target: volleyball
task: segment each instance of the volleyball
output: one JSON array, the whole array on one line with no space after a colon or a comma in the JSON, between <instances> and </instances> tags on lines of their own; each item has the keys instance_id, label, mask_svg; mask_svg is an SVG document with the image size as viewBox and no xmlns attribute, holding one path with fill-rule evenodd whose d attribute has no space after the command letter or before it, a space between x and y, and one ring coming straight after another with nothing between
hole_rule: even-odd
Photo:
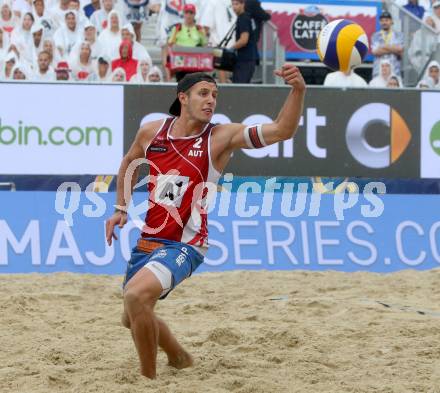
<instances>
[{"instance_id":1,"label":"volleyball","mask_svg":"<svg viewBox=\"0 0 440 393\"><path fill-rule=\"evenodd\" d=\"M368 51L368 38L363 28L358 24L349 20L341 19L330 21L320 32L317 41L317 52L320 59L325 65L335 71L347 72L361 64Z\"/></svg>"}]
</instances>

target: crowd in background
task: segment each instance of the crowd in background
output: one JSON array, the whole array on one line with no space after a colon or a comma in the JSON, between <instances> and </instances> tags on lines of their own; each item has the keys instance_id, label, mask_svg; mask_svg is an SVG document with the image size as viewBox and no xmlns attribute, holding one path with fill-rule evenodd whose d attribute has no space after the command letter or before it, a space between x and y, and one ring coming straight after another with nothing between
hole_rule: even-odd
<instances>
[{"instance_id":1,"label":"crowd in background","mask_svg":"<svg viewBox=\"0 0 440 393\"><path fill-rule=\"evenodd\" d=\"M234 49L238 55L236 65L231 75L220 71L217 76L221 82L250 83L259 59L257 47L262 25L271 15L262 9L260 0L159 0L0 0L0 80L72 81L151 83L179 79L186 73L172 73L169 66L169 47L173 45L193 47L218 46L230 30L235 31L227 47ZM380 30L372 35L370 45L374 59L370 87L402 87L401 60L404 49L402 33L394 31L392 14L385 10L380 16ZM440 0L416 0L396 0L409 12L440 33ZM162 53L159 67L154 66L146 47L141 44L142 24L153 14L157 14L156 33L156 43ZM327 74L324 85L339 87L363 87L368 85L366 81L353 71L345 73L335 72ZM418 86L424 88L439 88L440 64L432 60Z\"/></svg>"},{"instance_id":2,"label":"crowd in background","mask_svg":"<svg viewBox=\"0 0 440 393\"><path fill-rule=\"evenodd\" d=\"M51 81L59 80L82 81L98 81L107 82L114 81L153 82L162 79L162 72L158 67L154 67L147 51L138 41L143 14L125 1L103 0L99 2L86 0L3 0L0 3L0 80L14 80Z\"/></svg>"},{"instance_id":3,"label":"crowd in background","mask_svg":"<svg viewBox=\"0 0 440 393\"><path fill-rule=\"evenodd\" d=\"M239 34L229 44L240 54L246 46L253 45L243 61L256 63L258 55L256 48L258 17L251 20L243 10L241 16L234 12L233 3L244 4L245 0L194 0L187 4L184 0L0 0L0 80L15 80L50 81L61 80L80 81L149 83L172 79L167 62L167 48L173 44L187 46L216 46L239 19L246 19L240 24L242 31L250 33L244 45ZM162 48L162 67L155 67L147 50L141 43L142 25L152 13L158 13L156 39L157 45ZM251 7L260 1L247 0ZM252 75L246 77L249 83Z\"/></svg>"}]
</instances>

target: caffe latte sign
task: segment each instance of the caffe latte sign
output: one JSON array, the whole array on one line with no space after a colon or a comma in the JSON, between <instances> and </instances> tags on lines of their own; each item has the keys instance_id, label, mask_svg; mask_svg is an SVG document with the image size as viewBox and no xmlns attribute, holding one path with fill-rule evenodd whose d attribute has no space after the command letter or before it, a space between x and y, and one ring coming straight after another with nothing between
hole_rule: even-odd
<instances>
[{"instance_id":1,"label":"caffe latte sign","mask_svg":"<svg viewBox=\"0 0 440 393\"><path fill-rule=\"evenodd\" d=\"M316 41L320 31L328 22L325 16L321 12L319 8L315 6L310 6L305 9L304 12L298 13L293 20L291 31L293 41L303 50L312 52L316 50Z\"/></svg>"}]
</instances>

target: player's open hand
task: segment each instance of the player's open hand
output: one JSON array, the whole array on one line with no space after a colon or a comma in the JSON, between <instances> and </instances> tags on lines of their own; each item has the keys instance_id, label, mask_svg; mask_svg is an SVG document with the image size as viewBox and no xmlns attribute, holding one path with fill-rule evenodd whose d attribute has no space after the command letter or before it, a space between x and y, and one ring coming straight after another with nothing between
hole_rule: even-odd
<instances>
[{"instance_id":1,"label":"player's open hand","mask_svg":"<svg viewBox=\"0 0 440 393\"><path fill-rule=\"evenodd\" d=\"M121 228L127 223L127 213L121 212L123 211L116 211L106 222L106 239L109 246L113 245L112 244L112 239L118 240L118 238L116 234L115 233L115 227L118 226Z\"/></svg>"},{"instance_id":2,"label":"player's open hand","mask_svg":"<svg viewBox=\"0 0 440 393\"><path fill-rule=\"evenodd\" d=\"M285 83L291 86L298 91L303 91L307 88L304 80L300 71L297 67L292 64L284 64L280 70L275 70L275 75L276 75L284 79Z\"/></svg>"}]
</instances>

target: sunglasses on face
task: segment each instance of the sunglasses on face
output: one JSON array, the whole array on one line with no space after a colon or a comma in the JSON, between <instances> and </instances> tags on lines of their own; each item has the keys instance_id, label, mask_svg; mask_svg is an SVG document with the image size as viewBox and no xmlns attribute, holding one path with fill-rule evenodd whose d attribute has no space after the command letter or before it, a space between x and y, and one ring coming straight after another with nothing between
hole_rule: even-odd
<instances>
[{"instance_id":1,"label":"sunglasses on face","mask_svg":"<svg viewBox=\"0 0 440 393\"><path fill-rule=\"evenodd\" d=\"M185 11L185 14L192 14L193 16L194 12L192 11Z\"/></svg>"}]
</instances>

